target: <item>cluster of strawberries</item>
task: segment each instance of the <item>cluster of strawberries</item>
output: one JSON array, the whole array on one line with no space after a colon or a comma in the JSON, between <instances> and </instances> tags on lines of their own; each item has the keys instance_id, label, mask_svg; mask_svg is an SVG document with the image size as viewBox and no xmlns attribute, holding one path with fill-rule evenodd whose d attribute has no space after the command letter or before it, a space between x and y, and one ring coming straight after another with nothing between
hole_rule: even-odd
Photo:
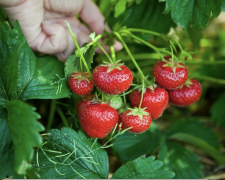
<instances>
[{"instance_id":1,"label":"cluster of strawberries","mask_svg":"<svg viewBox=\"0 0 225 180\"><path fill-rule=\"evenodd\" d=\"M173 62L170 57L166 57L164 61L157 61L153 69L153 75L157 84L153 83L146 83L144 87L144 92L142 92L143 88L134 90L128 95L133 108L124 108L126 105L123 106L123 110L119 115L119 110L110 106L108 102L101 102L98 98L94 98L94 95L87 95L93 91L94 85L104 93L112 95L119 95L127 91L131 85L133 80L133 76L129 68L124 65L119 63L111 64L112 63L97 66L93 72L93 77L92 79L88 73L76 72L72 73L68 81L68 85L73 92L84 97L79 100L77 107L78 118L81 126L84 131L89 137L98 138L103 138L114 128L117 123L119 124L118 129L123 130L129 128L129 131L135 133L141 133L145 131L150 127L152 119L154 120L159 118L162 114L170 101L173 105L181 107L187 106L198 101L201 95L202 90L201 85L197 80L192 79L188 80L188 72L186 66L180 62Z\"/></svg>"}]
</instances>

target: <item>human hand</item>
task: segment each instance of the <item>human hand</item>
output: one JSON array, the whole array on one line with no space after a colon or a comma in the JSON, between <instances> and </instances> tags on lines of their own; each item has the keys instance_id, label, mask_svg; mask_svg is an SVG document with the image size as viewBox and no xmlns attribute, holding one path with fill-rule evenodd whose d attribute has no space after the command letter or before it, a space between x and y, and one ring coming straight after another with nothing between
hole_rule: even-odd
<instances>
[{"instance_id":1,"label":"human hand","mask_svg":"<svg viewBox=\"0 0 225 180\"><path fill-rule=\"evenodd\" d=\"M65 61L75 50L75 46L65 23L64 20L68 21L80 46L92 40L88 37L93 30L97 34L103 33L104 25L104 17L99 11L98 7L90 0L9 0L0 0L0 4L6 11L11 21L18 20L20 24L22 30L31 48L35 51L47 54L52 54L57 56L59 60ZM122 49L122 44L116 41L114 47L116 51ZM76 15L80 15L81 19L90 27L91 31L76 18ZM109 51L109 47L103 47L108 51ZM107 26L105 28L109 30Z\"/></svg>"}]
</instances>

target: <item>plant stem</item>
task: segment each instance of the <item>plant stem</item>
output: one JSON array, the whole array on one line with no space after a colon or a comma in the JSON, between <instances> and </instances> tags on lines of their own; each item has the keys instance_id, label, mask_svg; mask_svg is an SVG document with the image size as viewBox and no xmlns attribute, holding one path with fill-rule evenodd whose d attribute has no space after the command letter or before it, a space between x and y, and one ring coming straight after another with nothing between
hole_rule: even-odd
<instances>
[{"instance_id":1,"label":"plant stem","mask_svg":"<svg viewBox=\"0 0 225 180\"><path fill-rule=\"evenodd\" d=\"M195 75L195 78L207 81L214 83L222 84L225 85L225 80L223 79L219 79L207 76L199 75Z\"/></svg>"},{"instance_id":2,"label":"plant stem","mask_svg":"<svg viewBox=\"0 0 225 180\"><path fill-rule=\"evenodd\" d=\"M110 48L112 59L115 64L116 61L115 51L113 45L111 45Z\"/></svg>"},{"instance_id":3,"label":"plant stem","mask_svg":"<svg viewBox=\"0 0 225 180\"><path fill-rule=\"evenodd\" d=\"M46 130L47 133L51 128L53 123L56 107L56 101L54 98L51 102L50 114L49 115L48 122Z\"/></svg>"},{"instance_id":4,"label":"plant stem","mask_svg":"<svg viewBox=\"0 0 225 180\"><path fill-rule=\"evenodd\" d=\"M161 34L151 31L147 30L133 28L129 28L124 31L137 32L151 34L157 36L161 36ZM122 29L121 32L123 31Z\"/></svg>"},{"instance_id":5,"label":"plant stem","mask_svg":"<svg viewBox=\"0 0 225 180\"><path fill-rule=\"evenodd\" d=\"M155 62L153 61L160 59L160 56L156 53L142 53L138 54L133 54L133 56L137 61L142 60L152 60L153 64ZM191 64L196 65L216 65L225 64L225 60L209 61L189 60L188 60L184 62L186 63L184 64L193 65ZM129 56L122 56L117 58L122 59L124 60L122 61L126 61L130 60L130 57Z\"/></svg>"},{"instance_id":6,"label":"plant stem","mask_svg":"<svg viewBox=\"0 0 225 180\"><path fill-rule=\"evenodd\" d=\"M114 64L112 60L108 54L105 50L100 44L101 43L97 43L97 45L104 53L112 64Z\"/></svg>"},{"instance_id":7,"label":"plant stem","mask_svg":"<svg viewBox=\"0 0 225 180\"><path fill-rule=\"evenodd\" d=\"M144 80L142 80L143 82L142 81L142 86L141 99L139 106L139 111L141 109L142 101L143 101L144 87Z\"/></svg>"},{"instance_id":8,"label":"plant stem","mask_svg":"<svg viewBox=\"0 0 225 180\"><path fill-rule=\"evenodd\" d=\"M61 109L62 108L57 108L57 110L56 108L57 112L60 116L63 122L65 127L69 127L69 125L65 116Z\"/></svg>"},{"instance_id":9,"label":"plant stem","mask_svg":"<svg viewBox=\"0 0 225 180\"><path fill-rule=\"evenodd\" d=\"M172 53L166 50L162 49L160 49L156 47L150 43L134 35L130 33L131 34L125 33L129 35L129 37L131 37L144 44L153 49L154 51L159 52L163 52L167 54L171 55Z\"/></svg>"},{"instance_id":10,"label":"plant stem","mask_svg":"<svg viewBox=\"0 0 225 180\"><path fill-rule=\"evenodd\" d=\"M125 106L126 104L126 97L124 92L123 94L123 98Z\"/></svg>"},{"instance_id":11,"label":"plant stem","mask_svg":"<svg viewBox=\"0 0 225 180\"><path fill-rule=\"evenodd\" d=\"M119 33L115 32L114 33L117 37L122 43L127 52L134 64L141 75L143 79L144 78L145 79L144 75L142 71L134 58L126 44L122 38Z\"/></svg>"},{"instance_id":12,"label":"plant stem","mask_svg":"<svg viewBox=\"0 0 225 180\"><path fill-rule=\"evenodd\" d=\"M68 29L70 33L77 48L80 54L80 55L85 67L92 78L92 75L87 64L82 52L76 39L70 26L68 22L66 20L65 22L67 25Z\"/></svg>"},{"instance_id":13,"label":"plant stem","mask_svg":"<svg viewBox=\"0 0 225 180\"><path fill-rule=\"evenodd\" d=\"M207 61L193 61L189 60L184 62L186 63L184 64L195 65L218 65L225 64L225 61L211 61L213 62Z\"/></svg>"}]
</instances>

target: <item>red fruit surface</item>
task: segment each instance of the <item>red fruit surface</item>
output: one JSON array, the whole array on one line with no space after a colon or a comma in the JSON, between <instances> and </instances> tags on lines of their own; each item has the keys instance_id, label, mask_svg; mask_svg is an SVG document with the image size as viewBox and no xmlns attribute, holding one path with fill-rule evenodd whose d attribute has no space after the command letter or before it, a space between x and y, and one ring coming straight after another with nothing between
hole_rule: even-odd
<instances>
[{"instance_id":1,"label":"red fruit surface","mask_svg":"<svg viewBox=\"0 0 225 180\"><path fill-rule=\"evenodd\" d=\"M183 86L181 89L179 88L175 90L172 90L168 91L169 96L169 100L172 104L177 106L182 107L188 106L196 102L200 99L202 93L202 89L201 85L197 80L191 79L190 81L194 84L190 84L187 86Z\"/></svg>"},{"instance_id":2,"label":"red fruit surface","mask_svg":"<svg viewBox=\"0 0 225 180\"><path fill-rule=\"evenodd\" d=\"M155 81L162 87L168 90L176 89L177 88L184 84L187 80L188 76L188 71L185 65L181 63L177 63L175 62L175 73L173 72L172 67L166 66L167 67L162 67L167 64L166 62L158 61L155 65L153 69L153 76L155 77ZM184 67L176 67L176 66L180 65ZM168 62L170 62L169 60Z\"/></svg>"},{"instance_id":3,"label":"red fruit surface","mask_svg":"<svg viewBox=\"0 0 225 180\"><path fill-rule=\"evenodd\" d=\"M92 104L87 106L83 109L79 115L79 121L81 126L84 131L89 137L96 138L102 138L106 136L115 126L118 121L119 116L116 110L111 107L107 104L95 103L97 104Z\"/></svg>"},{"instance_id":4,"label":"red fruit surface","mask_svg":"<svg viewBox=\"0 0 225 180\"><path fill-rule=\"evenodd\" d=\"M120 120L118 121L122 122L122 130L132 127L132 128L128 130L133 133L142 133L146 131L150 127L152 120L150 114L146 115L143 115L142 121L139 116L128 115L126 115L132 111L130 110L127 111L120 114Z\"/></svg>"},{"instance_id":5,"label":"red fruit surface","mask_svg":"<svg viewBox=\"0 0 225 180\"><path fill-rule=\"evenodd\" d=\"M79 114L82 109L91 104L91 102L94 98L94 95L92 94L88 95L87 95L81 98L78 102L76 106L77 113Z\"/></svg>"},{"instance_id":6,"label":"red fruit surface","mask_svg":"<svg viewBox=\"0 0 225 180\"><path fill-rule=\"evenodd\" d=\"M91 93L94 88L94 84L90 77L91 76L87 73L83 73L83 77L82 78L82 73L80 72L75 72L71 74L68 81L68 85L71 90L72 91L77 94L80 95L86 95L90 93Z\"/></svg>"},{"instance_id":7,"label":"red fruit surface","mask_svg":"<svg viewBox=\"0 0 225 180\"><path fill-rule=\"evenodd\" d=\"M107 74L107 71L109 67L102 66L100 65L95 68L93 72L93 80L95 85L103 92L109 94L115 95L120 94L124 92L129 88L132 83L133 80L133 76L129 68L124 65L118 66L122 69L121 70L114 68L109 72Z\"/></svg>"},{"instance_id":8,"label":"red fruit surface","mask_svg":"<svg viewBox=\"0 0 225 180\"><path fill-rule=\"evenodd\" d=\"M154 120L159 118L162 114L167 106L169 98L168 95L167 91L162 88L158 87L156 87L155 86L154 91L149 88L146 89L146 91L143 96L143 99L141 107L143 108L147 107L146 111L150 113L151 116ZM132 106L136 107L140 107L139 106L141 99L141 91L140 92L137 90L136 90L132 92L130 96L130 99Z\"/></svg>"}]
</instances>

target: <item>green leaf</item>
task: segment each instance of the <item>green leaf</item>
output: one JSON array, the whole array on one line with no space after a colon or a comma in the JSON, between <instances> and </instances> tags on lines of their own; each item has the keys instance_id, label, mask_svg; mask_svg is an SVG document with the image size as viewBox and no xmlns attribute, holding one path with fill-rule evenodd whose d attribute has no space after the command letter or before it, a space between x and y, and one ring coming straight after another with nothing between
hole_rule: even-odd
<instances>
[{"instance_id":1,"label":"green leaf","mask_svg":"<svg viewBox=\"0 0 225 180\"><path fill-rule=\"evenodd\" d=\"M69 78L68 77L74 72L77 71L81 71L81 64L82 66L83 71L86 71L86 69L82 60L82 59L75 54L72 55L68 58L66 63L65 64L65 77ZM97 46L93 45L92 46L85 50L84 58L85 58L87 64L89 69L91 69L91 65L93 62L93 56L95 55L95 51L96 47ZM79 54L78 50L77 53ZM85 47L84 45L83 47Z\"/></svg>"},{"instance_id":2,"label":"green leaf","mask_svg":"<svg viewBox=\"0 0 225 180\"><path fill-rule=\"evenodd\" d=\"M11 29L7 22L0 25L0 61L1 65L0 70L0 84L2 84L0 91L1 97L0 99L10 100L11 99L18 99L22 100L33 99L54 99L58 98L69 97L70 93L66 81L59 80L58 76L63 79L64 75L63 69L64 65L61 61L60 63L55 57L48 56L40 58L36 58L25 39L20 28L18 21L15 21L14 25L15 29ZM61 91L57 91L59 86ZM55 81L59 81L59 83L54 83Z\"/></svg>"},{"instance_id":3,"label":"green leaf","mask_svg":"<svg viewBox=\"0 0 225 180\"><path fill-rule=\"evenodd\" d=\"M46 57L38 58L36 66L36 70L34 75L31 79L24 88L25 89L21 90L20 95L19 94L20 99L24 101L30 99L55 99L69 97L70 93L69 89L67 85L67 81L64 77L64 72L63 68L64 66L63 62L57 61L56 57L50 56L44 56Z\"/></svg>"},{"instance_id":4,"label":"green leaf","mask_svg":"<svg viewBox=\"0 0 225 180\"><path fill-rule=\"evenodd\" d=\"M167 0L166 3L166 8L164 12L168 14L171 10L171 14L172 18L177 25L181 25L181 27L185 30L187 30L189 23L192 27L193 24L197 29L203 28L201 29L205 29L210 19L211 13L212 13L214 17L216 17L220 14L223 3L223 0L213 0L215 1L209 0Z\"/></svg>"},{"instance_id":5,"label":"green leaf","mask_svg":"<svg viewBox=\"0 0 225 180\"><path fill-rule=\"evenodd\" d=\"M41 117L36 113L34 112L34 108L20 101L16 100L13 100L8 103L7 108L8 106L8 115L7 120L14 147L15 151L15 156L14 154L15 160L15 171L19 174L25 174L27 170L30 166L29 162L32 160L33 156L33 147L35 147L39 146L42 142L42 140L38 132L43 131L44 127L40 124L36 120Z\"/></svg>"},{"instance_id":6,"label":"green leaf","mask_svg":"<svg viewBox=\"0 0 225 180\"><path fill-rule=\"evenodd\" d=\"M7 17L7 14L6 13L2 7L0 7L0 22L2 22L6 21Z\"/></svg>"},{"instance_id":7,"label":"green leaf","mask_svg":"<svg viewBox=\"0 0 225 180\"><path fill-rule=\"evenodd\" d=\"M188 29L189 35L195 49L198 50L199 50L200 46L200 41L203 37L203 35L202 31L200 31L194 28L189 27Z\"/></svg>"},{"instance_id":8,"label":"green leaf","mask_svg":"<svg viewBox=\"0 0 225 180\"><path fill-rule=\"evenodd\" d=\"M6 107L6 105L8 98L5 90L4 87L1 76L0 77L0 107Z\"/></svg>"},{"instance_id":9,"label":"green leaf","mask_svg":"<svg viewBox=\"0 0 225 180\"><path fill-rule=\"evenodd\" d=\"M225 157L219 149L220 149L221 145L219 142L218 138L214 132L209 128L206 128L205 124L201 123L200 123L198 119L193 119L195 120L189 120L181 121L177 122L168 129L166 133L167 137L170 139L181 141L188 143L197 147L209 154L212 157L220 164L224 164L225 162Z\"/></svg>"},{"instance_id":10,"label":"green leaf","mask_svg":"<svg viewBox=\"0 0 225 180\"><path fill-rule=\"evenodd\" d=\"M166 132L167 137L169 137L177 133L180 133L189 134L198 138L201 139L206 142L211 146L217 149L218 149L222 146L221 145L218 140L219 140L215 133L209 128L207 128L205 124L200 122L198 119L194 119L190 120L188 119L186 120L180 120L171 126Z\"/></svg>"},{"instance_id":11,"label":"green leaf","mask_svg":"<svg viewBox=\"0 0 225 180\"><path fill-rule=\"evenodd\" d=\"M115 6L114 10L115 12L114 17L116 18L120 16L126 9L127 0L118 0L118 1Z\"/></svg>"},{"instance_id":12,"label":"green leaf","mask_svg":"<svg viewBox=\"0 0 225 180\"><path fill-rule=\"evenodd\" d=\"M127 163L121 167L113 174L112 179L156 179L169 179L174 177L174 173L170 171L163 170L159 169L161 168L163 164L162 162L157 160L155 161L154 162L155 158L154 156L151 156L147 158L143 157L141 157L133 161L131 161Z\"/></svg>"},{"instance_id":13,"label":"green leaf","mask_svg":"<svg viewBox=\"0 0 225 180\"><path fill-rule=\"evenodd\" d=\"M222 1L221 5L222 3L221 7L222 11L225 11L225 0L222 0Z\"/></svg>"},{"instance_id":14,"label":"green leaf","mask_svg":"<svg viewBox=\"0 0 225 180\"><path fill-rule=\"evenodd\" d=\"M80 57L79 60L77 57L76 59L76 54L74 54L70 56L69 57L66 62L65 65L65 77L68 78L73 72L77 71L78 67L74 66L78 63L75 63L77 59L77 61L79 61Z\"/></svg>"},{"instance_id":15,"label":"green leaf","mask_svg":"<svg viewBox=\"0 0 225 180\"><path fill-rule=\"evenodd\" d=\"M160 146L161 148L159 154L159 159L163 162L166 169L174 172L175 174L175 179L187 179L191 178L196 179L203 178L202 170L202 166L198 159L198 157L192 152L188 150L182 145L179 144L175 142L167 142L163 139Z\"/></svg>"},{"instance_id":16,"label":"green leaf","mask_svg":"<svg viewBox=\"0 0 225 180\"><path fill-rule=\"evenodd\" d=\"M156 150L159 145L160 140L161 136L161 132L153 122L150 127L146 132L139 134L135 134L127 132L122 135L115 138L115 142L113 144L113 150L117 155L120 160L125 161L133 160L139 157L144 154L152 153Z\"/></svg>"},{"instance_id":17,"label":"green leaf","mask_svg":"<svg viewBox=\"0 0 225 180\"><path fill-rule=\"evenodd\" d=\"M0 61L1 64L0 69L0 74L2 83L2 87L0 88L4 89L6 98L7 100L14 98L14 95L16 92L18 77L18 67L17 69L18 62L20 58L24 58L23 53L24 48L23 48L26 41L27 40L23 37L18 36L18 32L15 29L11 30L9 25L8 22L6 22L0 24Z\"/></svg>"},{"instance_id":18,"label":"green leaf","mask_svg":"<svg viewBox=\"0 0 225 180\"><path fill-rule=\"evenodd\" d=\"M225 105L225 93L223 93L213 105L210 110L211 114L211 120L215 122L217 126L222 126L225 130L225 120L224 122L225 117L225 113L224 109Z\"/></svg>"},{"instance_id":19,"label":"green leaf","mask_svg":"<svg viewBox=\"0 0 225 180\"><path fill-rule=\"evenodd\" d=\"M7 120L7 109L5 108L0 108L0 140L1 144L0 149L0 179L5 179L8 175L8 177L17 178L23 178L23 177L16 174L13 169L14 165L14 150L12 145L12 139L10 133L9 127L6 120Z\"/></svg>"},{"instance_id":20,"label":"green leaf","mask_svg":"<svg viewBox=\"0 0 225 180\"><path fill-rule=\"evenodd\" d=\"M93 146L93 141L81 131L77 132L69 128L63 128L60 130L51 130L49 135L43 138L44 143L38 150L37 159L33 161L33 166L37 168L41 177L45 179L50 177L54 179L79 179L83 178L92 179L104 179L108 178L109 168L108 156L105 150L103 149L96 142Z\"/></svg>"},{"instance_id":21,"label":"green leaf","mask_svg":"<svg viewBox=\"0 0 225 180\"><path fill-rule=\"evenodd\" d=\"M175 25L173 21L170 16L161 13L164 11L165 3L166 2L159 3L158 0L150 0L152 1L147 0L143 0L138 4L134 3L133 5L127 8L126 9L124 13L117 18L115 18L111 15L108 21L110 26L115 28L116 29L126 26L128 28L133 28L144 29L153 31L161 33L168 33L171 27L175 27ZM139 36L143 36L143 34L139 34ZM164 23L159 23L159 22L163 22ZM150 36L148 36L149 40Z\"/></svg>"}]
</instances>

